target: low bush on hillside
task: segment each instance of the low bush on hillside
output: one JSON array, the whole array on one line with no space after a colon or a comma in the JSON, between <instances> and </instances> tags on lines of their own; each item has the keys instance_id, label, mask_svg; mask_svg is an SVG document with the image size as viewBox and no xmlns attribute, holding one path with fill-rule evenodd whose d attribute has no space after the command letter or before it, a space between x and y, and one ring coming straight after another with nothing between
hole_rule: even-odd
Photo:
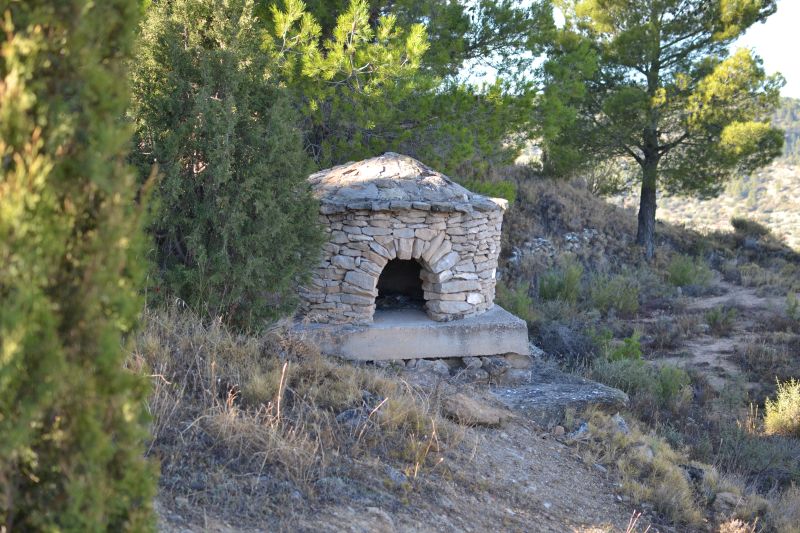
<instances>
[{"instance_id":1,"label":"low bush on hillside","mask_svg":"<svg viewBox=\"0 0 800 533\"><path fill-rule=\"evenodd\" d=\"M767 434L800 437L800 381L793 379L777 384L777 395L775 399L768 398L765 403L764 427Z\"/></svg>"},{"instance_id":2,"label":"low bush on hillside","mask_svg":"<svg viewBox=\"0 0 800 533\"><path fill-rule=\"evenodd\" d=\"M693 462L684 454L675 450L662 438L646 433L634 422L625 423L617 416L612 417L597 411L586 412L589 439L577 443L588 462L615 466L619 474L622 488L638 505L647 502L653 505L656 511L676 525L699 525L704 519L706 508L718 493L727 492L741 495L741 489L723 480L712 466ZM742 496L743 505L739 511L745 519L753 506L746 496ZM692 469L703 474L694 482L687 472Z\"/></svg>"},{"instance_id":3,"label":"low bush on hillside","mask_svg":"<svg viewBox=\"0 0 800 533\"><path fill-rule=\"evenodd\" d=\"M683 287L696 286L703 287L708 285L713 278L712 272L708 266L704 261L687 256L678 254L672 258L667 268L667 278L669 283L677 287Z\"/></svg>"},{"instance_id":4,"label":"low bush on hillside","mask_svg":"<svg viewBox=\"0 0 800 533\"><path fill-rule=\"evenodd\" d=\"M641 334L637 329L631 335L622 339L614 339L614 334L610 329L605 328L597 332L591 331L591 337L596 347L596 352L600 360L616 361L621 360L638 360L642 359Z\"/></svg>"},{"instance_id":5,"label":"low bush on hillside","mask_svg":"<svg viewBox=\"0 0 800 533\"><path fill-rule=\"evenodd\" d=\"M800 514L800 488L791 484L798 474L797 455L800 451L800 443L792 439L755 436L738 425L726 425L720 437L722 441L720 452L713 459L715 466L703 462L693 461L686 451L672 446L663 437L645 431L633 418L607 415L596 410L589 410L565 423L572 428L585 419L585 429L574 432L575 444L587 463L613 466L619 476L622 489L638 504L647 502L674 525L693 526L709 520L718 526L714 531L736 532L771 531L778 533L797 533ZM774 479L778 476L789 487L782 491L775 491ZM720 474L719 467L732 474Z\"/></svg>"},{"instance_id":6,"label":"low bush on hillside","mask_svg":"<svg viewBox=\"0 0 800 533\"><path fill-rule=\"evenodd\" d=\"M620 274L615 276L600 275L593 278L589 288L589 296L593 307L601 312L603 316L608 316L612 310L617 317L633 317L639 309L639 287L635 278L626 274Z\"/></svg>"},{"instance_id":7,"label":"low bush on hillside","mask_svg":"<svg viewBox=\"0 0 800 533\"><path fill-rule=\"evenodd\" d=\"M731 220L731 224L737 234L748 237L759 238L769 235L771 231L767 226L757 221L743 217L733 217Z\"/></svg>"},{"instance_id":8,"label":"low bush on hillside","mask_svg":"<svg viewBox=\"0 0 800 533\"><path fill-rule=\"evenodd\" d=\"M698 331L698 327L701 321L701 315L693 314L683 314L676 317L661 317L648 324L646 330L648 337L648 346L656 350L672 350L678 348L687 339L697 335Z\"/></svg>"},{"instance_id":9,"label":"low bush on hillside","mask_svg":"<svg viewBox=\"0 0 800 533\"><path fill-rule=\"evenodd\" d=\"M218 321L208 325L189 313L174 309L162 312L147 312L128 367L152 377L154 390L149 402L152 421L149 455L160 458L162 498L187 497L194 508L209 509L240 522L260 524L290 512L292 494L298 492L311 500L339 497L328 481L334 478L381 484L383 480L395 487L397 478L409 490L420 474L439 465L446 445L457 435L458 428L440 417L434 400L419 390L384 374L321 356L316 348L278 329L256 336L236 335Z\"/></svg>"},{"instance_id":10,"label":"low bush on hillside","mask_svg":"<svg viewBox=\"0 0 800 533\"><path fill-rule=\"evenodd\" d=\"M769 268L765 268L756 263L747 263L739 266L739 275L740 283L746 287L754 287L759 288L773 286L782 286L784 279L780 272L775 272Z\"/></svg>"},{"instance_id":11,"label":"low bush on hillside","mask_svg":"<svg viewBox=\"0 0 800 533\"><path fill-rule=\"evenodd\" d=\"M800 336L789 334L769 334L752 340L736 347L734 353L734 358L751 376L752 380L766 384L773 383L776 377L781 380L788 380L800 373L800 363L795 355L800 347Z\"/></svg>"},{"instance_id":12,"label":"low bush on hillside","mask_svg":"<svg viewBox=\"0 0 800 533\"><path fill-rule=\"evenodd\" d=\"M684 411L692 399L691 379L683 369L667 365L658 367L639 359L623 358L622 359L601 361L596 362L592 372L592 377L600 382L624 391L630 396L632 408L641 418L652 419L657 417L657 411L679 412Z\"/></svg>"},{"instance_id":13,"label":"low bush on hillside","mask_svg":"<svg viewBox=\"0 0 800 533\"><path fill-rule=\"evenodd\" d=\"M499 281L496 285L496 300L498 304L513 314L523 319L530 324L536 320L537 316L534 310L534 305L533 300L530 295L530 282L520 282L510 287L504 281Z\"/></svg>"},{"instance_id":14,"label":"low bush on hillside","mask_svg":"<svg viewBox=\"0 0 800 533\"><path fill-rule=\"evenodd\" d=\"M787 294L786 301L786 314L789 319L796 321L800 321L800 299L795 291L791 291Z\"/></svg>"},{"instance_id":15,"label":"low bush on hillside","mask_svg":"<svg viewBox=\"0 0 800 533\"><path fill-rule=\"evenodd\" d=\"M576 304L580 293L581 281L584 271L583 266L571 259L565 259L559 267L549 270L542 275L539 280L539 296L544 301L559 301L571 304Z\"/></svg>"},{"instance_id":16,"label":"low bush on hillside","mask_svg":"<svg viewBox=\"0 0 800 533\"><path fill-rule=\"evenodd\" d=\"M679 347L684 338L675 320L671 318L662 317L655 320L647 326L647 331L649 338L649 347L656 350L670 350Z\"/></svg>"},{"instance_id":17,"label":"low bush on hillside","mask_svg":"<svg viewBox=\"0 0 800 533\"><path fill-rule=\"evenodd\" d=\"M798 533L800 530L800 486L793 486L785 491L780 497L778 501L772 506L772 510L768 516L769 522L779 533Z\"/></svg>"},{"instance_id":18,"label":"low bush on hillside","mask_svg":"<svg viewBox=\"0 0 800 533\"><path fill-rule=\"evenodd\" d=\"M797 458L800 457L800 441L794 438L764 435L760 434L757 427L758 420L754 418L744 422L725 422L720 425L717 437L718 447L713 458L715 463L727 472L741 476L750 484L761 492L767 492L782 488L790 487L794 484L800 484L800 463Z\"/></svg>"},{"instance_id":19,"label":"low bush on hillside","mask_svg":"<svg viewBox=\"0 0 800 533\"><path fill-rule=\"evenodd\" d=\"M708 311L705 315L705 319L710 328L710 331L715 335L720 336L729 335L733 328L734 323L738 315L736 308L726 308L718 306Z\"/></svg>"}]
</instances>

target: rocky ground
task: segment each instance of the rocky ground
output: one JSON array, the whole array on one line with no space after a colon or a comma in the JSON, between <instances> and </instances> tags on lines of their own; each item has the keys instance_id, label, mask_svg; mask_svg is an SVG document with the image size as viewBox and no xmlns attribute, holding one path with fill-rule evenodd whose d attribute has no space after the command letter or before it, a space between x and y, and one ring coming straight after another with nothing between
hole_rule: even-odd
<instances>
[{"instance_id":1,"label":"rocky ground","mask_svg":"<svg viewBox=\"0 0 800 533\"><path fill-rule=\"evenodd\" d=\"M630 500L613 465L597 461L583 450L564 418L596 406L611 414L625 409L628 398L623 392L562 371L548 355L532 345L532 358L508 357L410 361L362 366L425 391L448 419L457 422L461 433L443 450L434 464L424 464L413 475L407 470L401 472L375 459L374 468L349 477L331 476L315 481L325 487L314 496L297 490L282 499L283 512L262 524L239 520L210 506L197 506L191 494L177 497L165 491L158 504L161 530L170 532L201 531L351 531L355 532L434 531L646 531L708 531L739 505L736 494L723 492L701 526L674 525L647 502ZM756 394L761 385L743 367L735 349L750 341L767 320L783 311L784 299L722 280L718 276L702 295L681 294L669 308L647 307L622 325L648 331L656 322L690 316L693 327L665 349L647 351L652 364L678 366L701 376L716 393L735 382ZM714 309L736 310L724 331L712 331L707 314Z\"/></svg>"},{"instance_id":2,"label":"rocky ground","mask_svg":"<svg viewBox=\"0 0 800 533\"><path fill-rule=\"evenodd\" d=\"M248 528L239 527L191 505L190 498L181 499L169 505L160 504L161 530L170 532L199 531L227 532L280 530L289 531L417 532L502 531L582 532L625 531L639 512L622 493L614 475L601 465L586 463L574 450L562 426L553 424L549 429L533 420L554 419L553 410L597 402L611 404L625 400L621 393L585 380L561 374L548 365L536 363L529 372L548 376L547 382L528 382L496 388L481 384L465 384L458 370L430 367L400 371L402 376L412 382L440 389L444 413L465 424L459 443L445 452L440 464L420 473L416 481L397 471L386 470L382 487L362 481L333 478L325 482L336 486L334 501L311 501L297 495L291 516L280 523ZM522 396L540 399L533 409L518 400ZM642 530L651 522L645 517L637 520Z\"/></svg>"}]
</instances>

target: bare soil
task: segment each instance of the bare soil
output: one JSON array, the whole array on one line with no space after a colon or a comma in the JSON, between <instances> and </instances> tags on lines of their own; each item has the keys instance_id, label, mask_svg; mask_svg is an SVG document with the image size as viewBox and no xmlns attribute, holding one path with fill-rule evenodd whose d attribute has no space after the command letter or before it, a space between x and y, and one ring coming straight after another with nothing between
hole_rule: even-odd
<instances>
[{"instance_id":1,"label":"bare soil","mask_svg":"<svg viewBox=\"0 0 800 533\"><path fill-rule=\"evenodd\" d=\"M724 336L716 336L712 334L705 334L694 338L686 339L666 357L659 358L659 363L672 365L687 369L693 369L704 375L711 387L718 392L733 379L743 380L745 374L734 358L735 349L751 340L762 322L756 319L759 313L768 312L780 312L785 303L781 297L762 296L754 289L731 284L726 282L718 282L719 291L725 293L719 296L686 298L683 307L684 311L690 313L705 313L716 308L733 309L737 311L737 315L733 322L730 335ZM757 388L759 383L750 383L744 380L744 386L748 388Z\"/></svg>"},{"instance_id":2,"label":"bare soil","mask_svg":"<svg viewBox=\"0 0 800 533\"><path fill-rule=\"evenodd\" d=\"M384 489L366 484L350 488L355 496L328 503L298 498L290 518L258 527L245 528L233 526L199 508L159 505L161 520L159 530L167 532L204 531L225 532L273 531L368 532L482 532L487 531L588 532L625 531L637 510L624 501L612 475L599 466L584 463L572 448L531 421L519 416L514 416L501 428L468 427L460 444L447 452L443 462L429 471L425 471L405 489L392 486L388 479L383 483ZM642 531L646 526L646 519L641 518L638 524Z\"/></svg>"}]
</instances>

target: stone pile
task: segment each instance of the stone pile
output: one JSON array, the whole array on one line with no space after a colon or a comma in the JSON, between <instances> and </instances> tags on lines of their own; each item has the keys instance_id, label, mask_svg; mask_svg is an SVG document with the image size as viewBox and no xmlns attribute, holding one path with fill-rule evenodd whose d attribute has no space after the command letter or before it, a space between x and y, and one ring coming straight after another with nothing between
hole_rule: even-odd
<instances>
[{"instance_id":1,"label":"stone pile","mask_svg":"<svg viewBox=\"0 0 800 533\"><path fill-rule=\"evenodd\" d=\"M321 204L320 219L328 237L322 260L308 285L301 290L306 315L316 321L368 323L373 319L378 280L383 269L391 259L415 260L420 264L426 311L433 320L445 321L468 317L484 312L493 306L504 201L489 199L471 192L408 156L389 153L361 162L337 167L312 175L308 180Z\"/></svg>"}]
</instances>

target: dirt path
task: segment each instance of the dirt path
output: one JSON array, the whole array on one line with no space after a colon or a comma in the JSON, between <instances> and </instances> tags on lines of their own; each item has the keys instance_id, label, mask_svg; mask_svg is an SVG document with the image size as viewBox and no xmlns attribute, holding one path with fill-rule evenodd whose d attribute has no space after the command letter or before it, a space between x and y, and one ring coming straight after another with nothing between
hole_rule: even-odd
<instances>
[{"instance_id":1,"label":"dirt path","mask_svg":"<svg viewBox=\"0 0 800 533\"><path fill-rule=\"evenodd\" d=\"M617 495L619 488L604 469L585 464L572 449L528 420L516 417L501 428L469 428L460 446L447 453L444 469L423 474L426 478L416 489L399 496L394 492L373 498L368 495L336 504L322 505L299 501L294 518L277 529L285 531L332 532L483 532L488 531L533 532L625 532L634 510ZM275 531L275 526L241 530L194 509L193 516L204 516L202 523L186 523L171 513L163 513L159 530L171 533L209 531L216 532ZM647 526L642 518L641 531Z\"/></svg>"},{"instance_id":2,"label":"dirt path","mask_svg":"<svg viewBox=\"0 0 800 533\"><path fill-rule=\"evenodd\" d=\"M686 307L686 311L707 311L717 307L732 307L741 310L765 310L780 311L785 304L785 300L780 297L766 297L758 295L755 289L732 284L727 282L722 281L717 284L725 292L722 296L708 297L698 297L690 298Z\"/></svg>"},{"instance_id":3,"label":"dirt path","mask_svg":"<svg viewBox=\"0 0 800 533\"><path fill-rule=\"evenodd\" d=\"M690 313L705 313L716 308L734 309L738 312L730 329L732 333L728 336L716 336L708 334L685 340L667 356L658 359L659 364L668 364L687 369L691 368L703 373L712 389L719 391L733 379L743 378L743 371L734 359L736 348L750 342L754 336L757 322L753 318L753 313L781 311L785 301L779 297L766 297L758 295L755 289L735 285L720 281L719 286L724 292L722 296L688 298L684 310ZM747 388L759 386L754 383L744 383Z\"/></svg>"}]
</instances>

